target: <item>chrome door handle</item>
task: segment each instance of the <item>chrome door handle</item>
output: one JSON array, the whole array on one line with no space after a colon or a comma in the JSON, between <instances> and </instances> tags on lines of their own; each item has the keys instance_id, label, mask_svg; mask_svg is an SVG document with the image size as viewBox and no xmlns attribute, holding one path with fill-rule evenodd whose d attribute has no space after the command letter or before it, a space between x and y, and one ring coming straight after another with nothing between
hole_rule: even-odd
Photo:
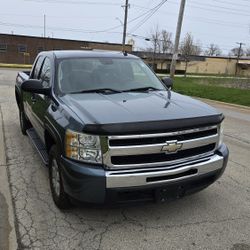
<instances>
[{"instance_id":1,"label":"chrome door handle","mask_svg":"<svg viewBox=\"0 0 250 250\"><path fill-rule=\"evenodd\" d=\"M31 97L31 98L32 103L35 103L36 102L36 98L33 94Z\"/></svg>"}]
</instances>

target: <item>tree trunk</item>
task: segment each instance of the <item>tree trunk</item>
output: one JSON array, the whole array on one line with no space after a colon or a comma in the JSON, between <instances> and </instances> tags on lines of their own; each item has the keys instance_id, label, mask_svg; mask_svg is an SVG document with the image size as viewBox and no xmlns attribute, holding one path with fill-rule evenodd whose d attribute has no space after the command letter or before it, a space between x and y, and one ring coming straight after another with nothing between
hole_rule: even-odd
<instances>
[{"instance_id":1,"label":"tree trunk","mask_svg":"<svg viewBox=\"0 0 250 250\"><path fill-rule=\"evenodd\" d=\"M184 75L186 78L187 73L188 63L188 59L186 59L185 69L185 73Z\"/></svg>"}]
</instances>

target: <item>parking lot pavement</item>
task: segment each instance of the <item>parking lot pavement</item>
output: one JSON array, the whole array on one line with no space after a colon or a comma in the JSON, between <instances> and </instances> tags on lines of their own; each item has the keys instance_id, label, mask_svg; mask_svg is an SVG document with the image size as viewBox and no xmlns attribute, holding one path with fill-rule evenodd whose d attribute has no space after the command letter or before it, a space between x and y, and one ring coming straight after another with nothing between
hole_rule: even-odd
<instances>
[{"instance_id":1,"label":"parking lot pavement","mask_svg":"<svg viewBox=\"0 0 250 250\"><path fill-rule=\"evenodd\" d=\"M5 136L5 144L7 155L7 165L13 202L19 249L137 249L220 249L243 250L250 249L250 120L250 111L234 108L224 105L212 104L223 110L226 114L225 129L225 140L230 150L230 157L228 167L221 179L207 189L197 194L172 202L161 204L149 204L108 208L103 206L97 207L92 206L77 208L63 212L58 210L53 203L49 190L48 171L43 165L38 155L27 138L21 134L19 127L18 114L14 96L13 86L0 82L0 104L3 115Z\"/></svg>"}]
</instances>

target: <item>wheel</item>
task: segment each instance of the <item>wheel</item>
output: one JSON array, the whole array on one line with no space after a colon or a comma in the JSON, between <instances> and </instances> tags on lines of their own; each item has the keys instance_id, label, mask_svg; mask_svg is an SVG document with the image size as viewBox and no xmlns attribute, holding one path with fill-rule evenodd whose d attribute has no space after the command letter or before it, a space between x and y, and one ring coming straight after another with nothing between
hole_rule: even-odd
<instances>
[{"instance_id":1,"label":"wheel","mask_svg":"<svg viewBox=\"0 0 250 250\"><path fill-rule=\"evenodd\" d=\"M57 149L55 145L53 145L50 150L49 155L49 173L50 187L52 195L53 200L56 205L59 209L66 209L71 207L70 201L68 195L65 193L62 181L61 173L61 169L59 161L59 157L57 151Z\"/></svg>"},{"instance_id":2,"label":"wheel","mask_svg":"<svg viewBox=\"0 0 250 250\"><path fill-rule=\"evenodd\" d=\"M27 119L23 110L21 109L19 109L19 118L21 131L23 135L24 135L28 134L26 132L27 129L31 128L31 124L28 119Z\"/></svg>"}]
</instances>

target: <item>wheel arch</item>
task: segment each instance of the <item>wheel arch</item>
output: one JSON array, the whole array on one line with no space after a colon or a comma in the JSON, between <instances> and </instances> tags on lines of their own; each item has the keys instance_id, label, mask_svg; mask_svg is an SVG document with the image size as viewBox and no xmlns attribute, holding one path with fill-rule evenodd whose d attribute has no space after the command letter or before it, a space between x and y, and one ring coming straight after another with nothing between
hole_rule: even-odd
<instances>
[{"instance_id":1,"label":"wheel arch","mask_svg":"<svg viewBox=\"0 0 250 250\"><path fill-rule=\"evenodd\" d=\"M48 155L50 151L50 150L53 145L56 145L58 151L62 153L63 151L63 149L62 140L58 134L59 133L54 130L56 129L50 128L52 127L47 124L45 126L44 135L44 139L47 151Z\"/></svg>"}]
</instances>

